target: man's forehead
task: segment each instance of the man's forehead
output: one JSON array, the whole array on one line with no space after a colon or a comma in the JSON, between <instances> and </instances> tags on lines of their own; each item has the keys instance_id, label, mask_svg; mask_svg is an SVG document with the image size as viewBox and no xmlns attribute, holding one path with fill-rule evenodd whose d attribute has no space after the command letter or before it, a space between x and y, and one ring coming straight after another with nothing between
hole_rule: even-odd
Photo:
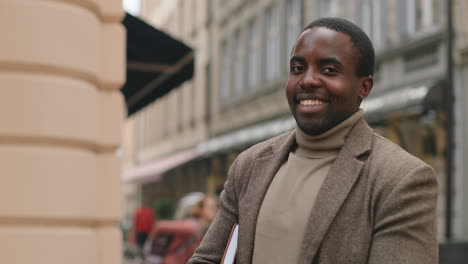
<instances>
[{"instance_id":1,"label":"man's forehead","mask_svg":"<svg viewBox=\"0 0 468 264\"><path fill-rule=\"evenodd\" d=\"M312 27L314 28L305 29L307 30L303 31L299 37L297 42L306 41L311 41L318 40L334 42L338 41L343 43L352 44L351 37L346 34L345 33L333 30L326 27Z\"/></svg>"},{"instance_id":2,"label":"man's forehead","mask_svg":"<svg viewBox=\"0 0 468 264\"><path fill-rule=\"evenodd\" d=\"M311 52L310 48L315 48L319 46L323 49L332 48L338 49L342 51L347 51L352 52L353 44L351 37L344 33L333 30L326 27L313 27L302 32L297 41L293 53L296 53L297 51L306 52Z\"/></svg>"}]
</instances>

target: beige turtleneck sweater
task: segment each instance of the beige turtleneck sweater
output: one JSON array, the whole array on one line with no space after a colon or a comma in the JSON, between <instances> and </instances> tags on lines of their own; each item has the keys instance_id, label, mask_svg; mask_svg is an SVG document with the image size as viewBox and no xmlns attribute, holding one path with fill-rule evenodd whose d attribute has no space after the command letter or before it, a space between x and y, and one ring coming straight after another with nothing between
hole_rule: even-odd
<instances>
[{"instance_id":1,"label":"beige turtleneck sweater","mask_svg":"<svg viewBox=\"0 0 468 264\"><path fill-rule=\"evenodd\" d=\"M297 149L289 154L288 160L280 167L268 189L260 209L257 221L253 257L253 264L297 263L307 223L318 192L349 132L353 126L363 115L364 111L360 110L335 127L318 136L310 136L305 134L297 127L296 132L296 141L298 145Z\"/></svg>"}]
</instances>

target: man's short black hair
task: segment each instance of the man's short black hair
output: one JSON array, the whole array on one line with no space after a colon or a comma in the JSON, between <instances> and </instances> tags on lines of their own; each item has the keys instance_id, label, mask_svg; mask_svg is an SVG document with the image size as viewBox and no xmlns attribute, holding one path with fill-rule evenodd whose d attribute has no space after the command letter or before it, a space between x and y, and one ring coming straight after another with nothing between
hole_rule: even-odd
<instances>
[{"instance_id":1,"label":"man's short black hair","mask_svg":"<svg viewBox=\"0 0 468 264\"><path fill-rule=\"evenodd\" d=\"M316 27L323 27L339 32L343 33L349 36L354 44L354 48L358 51L359 55L359 61L357 67L357 74L359 77L373 75L374 73L375 56L374 52L374 48L369 38L365 32L360 28L356 25L349 21L345 19L339 18L321 18L312 22L305 27L303 31Z\"/></svg>"}]
</instances>

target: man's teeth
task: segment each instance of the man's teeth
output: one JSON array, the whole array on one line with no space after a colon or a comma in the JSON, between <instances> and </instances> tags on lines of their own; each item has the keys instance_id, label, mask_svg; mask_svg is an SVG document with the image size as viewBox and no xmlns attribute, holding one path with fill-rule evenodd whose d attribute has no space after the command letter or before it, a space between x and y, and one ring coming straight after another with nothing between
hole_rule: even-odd
<instances>
[{"instance_id":1,"label":"man's teeth","mask_svg":"<svg viewBox=\"0 0 468 264\"><path fill-rule=\"evenodd\" d=\"M301 100L300 103L301 105L310 106L320 105L326 103L320 100Z\"/></svg>"}]
</instances>

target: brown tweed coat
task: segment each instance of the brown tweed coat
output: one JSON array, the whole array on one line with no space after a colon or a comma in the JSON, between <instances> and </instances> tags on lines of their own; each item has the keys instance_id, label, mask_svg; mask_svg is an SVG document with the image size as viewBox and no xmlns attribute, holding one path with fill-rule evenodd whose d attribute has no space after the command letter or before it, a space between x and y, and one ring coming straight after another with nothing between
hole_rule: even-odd
<instances>
[{"instance_id":1,"label":"brown tweed coat","mask_svg":"<svg viewBox=\"0 0 468 264\"><path fill-rule=\"evenodd\" d=\"M319 263L323 264L360 263L385 264L427 264L438 263L438 244L436 236L436 214L437 182L434 170L420 160L404 151L398 146L378 135L361 118L351 130L318 194L309 219L299 259L300 264ZM251 263L253 254L257 216L268 187L277 171L295 145L295 133L292 131L256 145L240 154L231 167L225 189L221 195L221 208L209 230L198 249L188 263L220 263L231 228L234 223L239 223L239 242L236 263Z\"/></svg>"}]
</instances>

